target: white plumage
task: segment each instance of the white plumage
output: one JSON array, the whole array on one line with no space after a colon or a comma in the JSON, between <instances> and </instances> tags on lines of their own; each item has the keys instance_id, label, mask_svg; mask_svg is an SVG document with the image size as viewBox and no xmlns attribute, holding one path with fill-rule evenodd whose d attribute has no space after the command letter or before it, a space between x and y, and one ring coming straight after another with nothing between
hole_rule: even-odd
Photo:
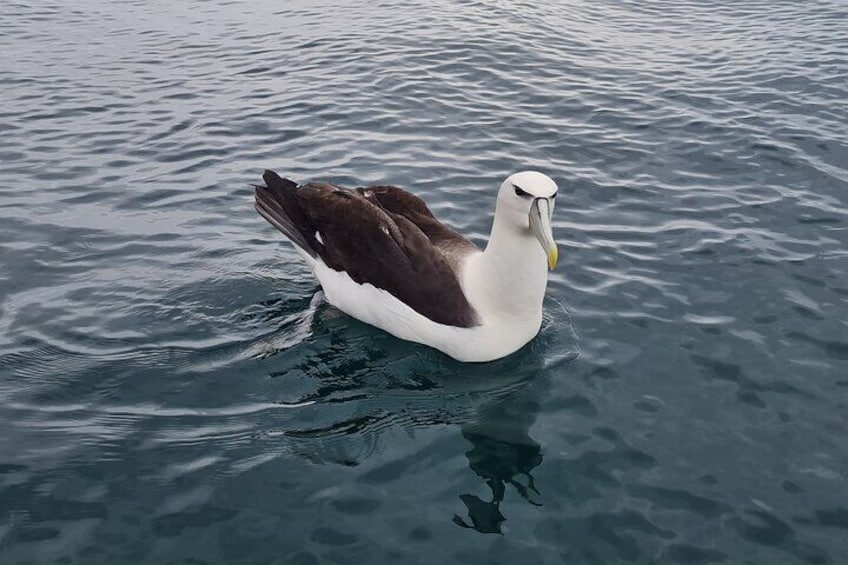
<instances>
[{"instance_id":1,"label":"white plumage","mask_svg":"<svg viewBox=\"0 0 848 565\"><path fill-rule=\"evenodd\" d=\"M485 250L473 249L451 256L453 270L462 292L476 315L476 323L467 328L435 322L390 293L367 282L357 284L345 270L330 268L321 256L295 246L307 262L324 290L328 302L349 315L389 332L399 338L427 345L461 361L472 362L490 361L513 353L535 337L541 326L543 301L546 288L548 267L553 268L557 260L557 252L551 230L551 217L557 187L553 180L540 173L529 171L512 175L502 184L498 194L491 235ZM380 226L388 234L389 229Z\"/></svg>"}]
</instances>

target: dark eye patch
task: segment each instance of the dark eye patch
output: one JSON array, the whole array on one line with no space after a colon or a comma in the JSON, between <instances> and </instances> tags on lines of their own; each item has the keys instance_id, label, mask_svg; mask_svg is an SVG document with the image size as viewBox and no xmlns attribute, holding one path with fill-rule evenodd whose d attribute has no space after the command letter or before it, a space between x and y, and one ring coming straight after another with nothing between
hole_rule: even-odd
<instances>
[{"instance_id":1,"label":"dark eye patch","mask_svg":"<svg viewBox=\"0 0 848 565\"><path fill-rule=\"evenodd\" d=\"M525 198L531 196L530 194L522 189L516 185L513 185L514 189L516 195Z\"/></svg>"}]
</instances>

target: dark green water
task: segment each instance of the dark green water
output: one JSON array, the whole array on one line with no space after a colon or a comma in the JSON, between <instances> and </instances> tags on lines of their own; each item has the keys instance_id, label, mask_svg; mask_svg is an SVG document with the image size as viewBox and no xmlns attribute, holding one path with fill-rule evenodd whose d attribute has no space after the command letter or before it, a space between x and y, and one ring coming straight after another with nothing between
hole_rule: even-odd
<instances>
[{"instance_id":1,"label":"dark green water","mask_svg":"<svg viewBox=\"0 0 848 565\"><path fill-rule=\"evenodd\" d=\"M610 563L848 564L848 10L842 0L814 2L440 2L367 4L349 2L6 2L0 9L0 542L0 564L347 564ZM469 367L356 322L326 306L309 309L316 286L290 246L253 211L251 188L266 166L299 180L400 184L425 197L441 219L482 241L489 229L495 190L511 171L538 167L561 184L555 221L562 261L550 281L544 330L531 346L500 362Z\"/></svg>"}]
</instances>

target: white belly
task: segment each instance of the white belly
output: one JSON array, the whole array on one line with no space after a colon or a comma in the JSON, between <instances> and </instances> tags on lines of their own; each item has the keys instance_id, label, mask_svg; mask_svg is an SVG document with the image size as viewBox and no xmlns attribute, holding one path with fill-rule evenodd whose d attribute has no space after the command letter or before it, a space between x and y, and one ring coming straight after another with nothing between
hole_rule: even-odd
<instances>
[{"instance_id":1,"label":"white belly","mask_svg":"<svg viewBox=\"0 0 848 565\"><path fill-rule=\"evenodd\" d=\"M346 273L330 269L322 261L313 259L309 262L325 293L328 302L344 312L364 322L375 326L399 338L433 347L460 361L469 362L484 362L500 358L515 352L537 335L542 321L541 310L530 318L501 320L484 317L481 325L469 328L461 328L437 323L420 314L387 292L368 284L361 285L353 281Z\"/></svg>"}]
</instances>

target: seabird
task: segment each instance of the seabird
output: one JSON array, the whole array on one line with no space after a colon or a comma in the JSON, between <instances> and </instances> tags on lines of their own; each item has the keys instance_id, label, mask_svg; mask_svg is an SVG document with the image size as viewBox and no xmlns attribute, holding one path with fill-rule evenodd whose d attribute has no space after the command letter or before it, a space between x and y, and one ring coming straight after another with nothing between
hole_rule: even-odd
<instances>
[{"instance_id":1,"label":"seabird","mask_svg":"<svg viewBox=\"0 0 848 565\"><path fill-rule=\"evenodd\" d=\"M300 185L271 171L264 171L265 186L255 185L255 208L261 215L288 238L318 279L328 302L349 315L402 339L431 346L462 362L482 362L494 360L514 353L537 335L542 323L542 304L547 283L547 269L557 266L558 252L550 224L558 185L541 172L525 171L510 175L500 186L491 234L485 251L435 218L422 199L398 187L384 185L350 189L322 182L311 182Z\"/></svg>"}]
</instances>

